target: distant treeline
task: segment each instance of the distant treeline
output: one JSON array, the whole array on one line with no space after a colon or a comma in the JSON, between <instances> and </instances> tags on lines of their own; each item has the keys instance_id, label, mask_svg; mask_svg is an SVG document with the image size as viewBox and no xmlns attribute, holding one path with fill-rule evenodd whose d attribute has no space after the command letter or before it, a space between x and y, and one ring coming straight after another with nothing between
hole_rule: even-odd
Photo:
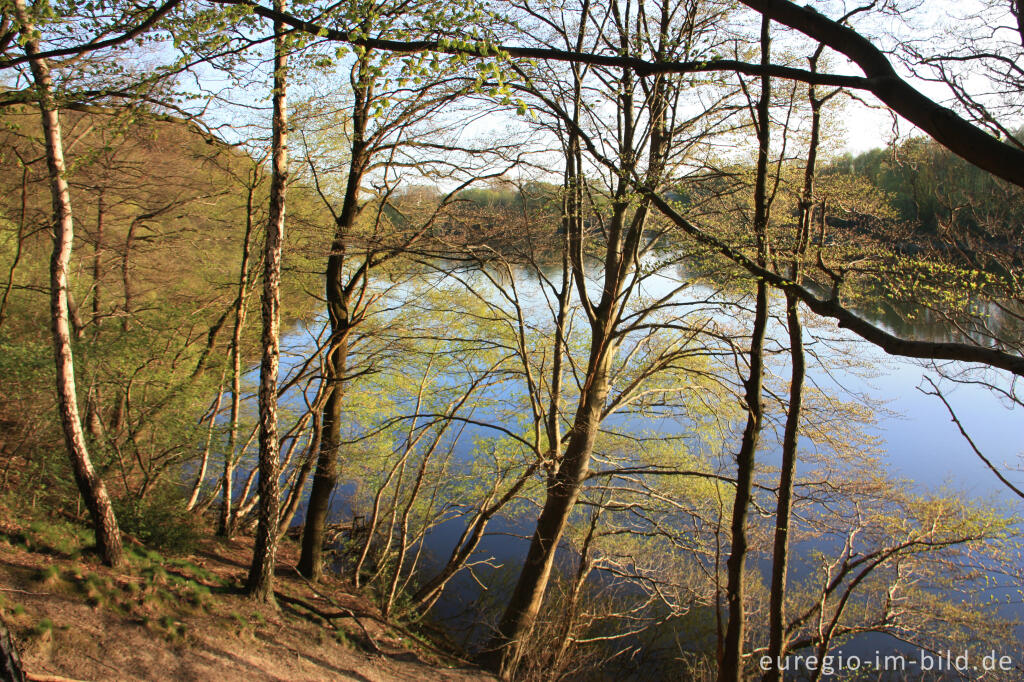
<instances>
[{"instance_id":1,"label":"distant treeline","mask_svg":"<svg viewBox=\"0 0 1024 682\"><path fill-rule=\"evenodd\" d=\"M965 161L929 139L912 138L894 146L873 149L858 155L846 154L824 163L821 168L822 181L843 177L862 179L883 192L905 239L908 231L915 241L930 242L949 240L962 247L977 241L1004 247L1018 245L1017 228L1024 220L1024 198L1019 188L1013 187ZM469 189L460 193L459 198L478 208L518 211L551 207L558 196L558 188L550 183L531 182L523 185L503 184ZM673 194L676 200L690 206L706 194L724 192L732 180L723 177L718 183L705 177L698 187L677 187ZM841 227L849 223L834 216L829 222ZM893 223L889 214L881 221Z\"/></svg>"},{"instance_id":2,"label":"distant treeline","mask_svg":"<svg viewBox=\"0 0 1024 682\"><path fill-rule=\"evenodd\" d=\"M828 163L823 170L825 175L841 175L862 177L887 194L891 205L896 210L899 220L912 228L916 234L967 243L979 240L1004 246L1016 245L1019 239L1016 233L1024 215L1024 205L1019 188L1013 187L963 160L931 140L913 138L895 146L871 150L856 156L848 154Z\"/></svg>"}]
</instances>

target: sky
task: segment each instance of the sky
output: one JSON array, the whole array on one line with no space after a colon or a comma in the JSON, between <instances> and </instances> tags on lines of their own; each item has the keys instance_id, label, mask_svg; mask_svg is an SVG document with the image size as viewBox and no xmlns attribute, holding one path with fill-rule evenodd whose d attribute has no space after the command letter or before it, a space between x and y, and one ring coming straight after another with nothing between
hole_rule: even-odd
<instances>
[{"instance_id":1,"label":"sky","mask_svg":"<svg viewBox=\"0 0 1024 682\"><path fill-rule=\"evenodd\" d=\"M893 139L894 117L884 106L874 109L849 100L841 118L846 130L844 143L835 145L836 151L858 154L873 148L883 147ZM976 0L929 0L916 20L905 17L883 17L875 28L885 33L907 32L918 29L920 35L930 33L942 25L962 19L982 5ZM242 107L226 107L224 116L211 115L211 125L226 124L237 127L240 122L255 123L266 115L267 92L258 92L261 88L247 84L240 93L237 89L232 95ZM218 76L210 69L200 71L202 83L185 79L182 83L184 90L198 93L199 89L216 92L229 83L225 80L218 80ZM912 84L933 98L942 99L948 97L948 92L930 83L912 80ZM838 56L833 55L832 72L860 75L859 69ZM830 16L836 16L844 11L836 1L812 0L811 5L817 4L822 12ZM236 142L257 131L250 129L240 129L232 132L221 127L218 132L231 142ZM901 136L914 134L916 128L900 119L897 128ZM219 107L215 104L206 111L213 114ZM878 103L871 95L865 94L864 99ZM908 28L912 21L916 21L916 28Z\"/></svg>"},{"instance_id":2,"label":"sky","mask_svg":"<svg viewBox=\"0 0 1024 682\"><path fill-rule=\"evenodd\" d=\"M891 140L893 136L893 117L890 112L876 109L872 109L855 102L849 102L843 120L846 127L845 143L842 147L842 151L857 155L872 149L886 146ZM900 120L899 130L904 131L910 126L904 121Z\"/></svg>"}]
</instances>

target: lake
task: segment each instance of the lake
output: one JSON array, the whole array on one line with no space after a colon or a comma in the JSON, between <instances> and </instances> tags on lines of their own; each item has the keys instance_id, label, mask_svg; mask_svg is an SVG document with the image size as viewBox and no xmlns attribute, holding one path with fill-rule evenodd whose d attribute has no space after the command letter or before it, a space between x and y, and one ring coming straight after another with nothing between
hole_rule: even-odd
<instances>
[{"instance_id":1,"label":"lake","mask_svg":"<svg viewBox=\"0 0 1024 682\"><path fill-rule=\"evenodd\" d=\"M966 499L980 499L1016 512L1020 502L975 455L938 397L924 394L929 377L937 383L976 444L1012 483L1024 486L1024 474L1018 471L1024 438L1024 416L1005 399L975 381L958 382L942 377L933 365L889 355L826 320L817 319L805 312L805 343L816 357L809 359L807 385L823 395L850 401L873 414L857 429L868 443L873 439L879 456L878 469L901 487L905 478L921 493L942 491ZM455 637L470 645L487 635L477 613L465 611L484 595L481 586L500 564L513 573L523 557L532 524L521 517L494 520L474 555L478 560L493 559L476 568L477 577L464 573L453 579L433 615L447 624ZM422 292L462 289L465 298L501 287L516 293L529 325L541 330L549 316L540 275L518 268L510 278L464 271L453 281L439 275L425 275L423 280L392 287L386 297L393 310L415 305L421 311L430 309ZM487 423L514 429L523 427L501 403L522 400L522 388L506 381L478 395L482 405L473 412L474 424L466 426L451 453L458 468L470 465L478 450L476 442L493 434ZM742 330L748 312L735 306L739 298L696 280L679 295L678 308ZM663 434L666 438L685 435L692 424L656 411L649 414L613 415L606 424L611 428ZM949 341L949 331L932 320L915 324L891 304L871 320L899 334ZM427 572L452 550L465 525L456 519L439 524L426 535L420 568ZM638 293L656 300L686 282L698 279L684 267L674 267L646 280ZM322 319L289 334L283 344L296 359L308 354L323 323ZM777 464L781 429L778 419L767 427L757 461L768 467ZM350 483L339 488L334 507L338 521L346 521L354 512L366 516L366 508L351 508L355 485ZM785 353L780 351L769 362L769 385L782 396L788 371ZM798 579L813 572L800 558L807 549L829 551L829 542L794 547L793 575ZM730 441L715 457L718 470L729 465L728 453L738 448L740 421L733 420ZM778 318L769 327L769 348L784 352L789 345ZM900 646L896 643L872 637L845 648L848 652ZM957 363L941 363L942 375L976 379L963 373L967 368ZM984 377L1008 392L1017 388L1006 377L990 372ZM1005 615L1019 616L1022 612L1018 597L1002 609ZM780 296L774 297L774 314L782 313ZM442 377L436 386L447 385Z\"/></svg>"}]
</instances>

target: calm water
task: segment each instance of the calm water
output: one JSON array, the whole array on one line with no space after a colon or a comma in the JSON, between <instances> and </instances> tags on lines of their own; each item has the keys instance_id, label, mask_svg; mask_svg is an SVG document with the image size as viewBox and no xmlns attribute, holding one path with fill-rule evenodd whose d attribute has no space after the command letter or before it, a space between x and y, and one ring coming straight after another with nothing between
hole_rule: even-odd
<instances>
[{"instance_id":1,"label":"calm water","mask_svg":"<svg viewBox=\"0 0 1024 682\"><path fill-rule=\"evenodd\" d=\"M827 321L818 320L806 313L805 343L816 352L821 362L809 361L808 383L826 394L874 405L874 423L863 426L868 434L877 437L882 454L880 466L893 479L909 479L921 492L945 490L961 496L996 502L1010 510L1022 511L1021 502L1004 487L971 450L938 398L922 393L928 376L938 383L975 442L1012 482L1024 487L1024 474L1015 471L1024 453L1024 410L1014 409L992 391L976 383L959 384L942 378L935 368L918 361L892 357ZM526 540L514 536L531 532L532 526L495 519L477 552L514 568L525 554ZM473 618L459 613L465 601L480 595L479 586L466 574L455 579L438 608L438 613L464 625ZM899 333L948 340L948 332L931 322L911 329L893 308L874 321ZM446 523L429 533L427 551L446 558L462 529L458 523ZM322 319L307 329L296 330L284 341L301 355L312 346L311 335L319 332ZM656 296L671 289L686 273L680 272L650 281L646 293ZM638 426L676 434L686 429L676 419L657 419ZM523 274L517 285L525 299L542 302L535 278ZM471 457L473 435L487 436L486 429L470 427L456 453L456 457ZM778 446L768 433L758 457L760 462L776 463ZM344 496L353 489L348 485L336 497L337 516L347 518L351 513ZM788 346L784 330L776 323L769 332L779 349ZM775 360L769 368L782 381L789 374L785 361ZM1014 388L1008 378L990 372L985 378L1008 390ZM707 297L711 290L697 286L683 295L691 299ZM960 374L967 368L948 362L941 367L946 375ZM485 421L491 416L484 410L474 416ZM781 301L775 298L775 313L781 315ZM729 450L739 447L737 434ZM1019 605L1010 607L1014 613L1021 613ZM549 314L541 308L540 317Z\"/></svg>"}]
</instances>

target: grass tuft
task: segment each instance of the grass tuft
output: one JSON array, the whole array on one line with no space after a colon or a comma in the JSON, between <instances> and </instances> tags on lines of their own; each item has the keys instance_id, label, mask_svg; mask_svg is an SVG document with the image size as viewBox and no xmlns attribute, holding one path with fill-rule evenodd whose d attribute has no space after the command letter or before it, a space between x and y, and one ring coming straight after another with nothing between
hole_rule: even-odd
<instances>
[{"instance_id":1,"label":"grass tuft","mask_svg":"<svg viewBox=\"0 0 1024 682\"><path fill-rule=\"evenodd\" d=\"M36 625L33 629L33 633L38 636L41 636L52 631L54 627L52 620L44 616Z\"/></svg>"}]
</instances>

